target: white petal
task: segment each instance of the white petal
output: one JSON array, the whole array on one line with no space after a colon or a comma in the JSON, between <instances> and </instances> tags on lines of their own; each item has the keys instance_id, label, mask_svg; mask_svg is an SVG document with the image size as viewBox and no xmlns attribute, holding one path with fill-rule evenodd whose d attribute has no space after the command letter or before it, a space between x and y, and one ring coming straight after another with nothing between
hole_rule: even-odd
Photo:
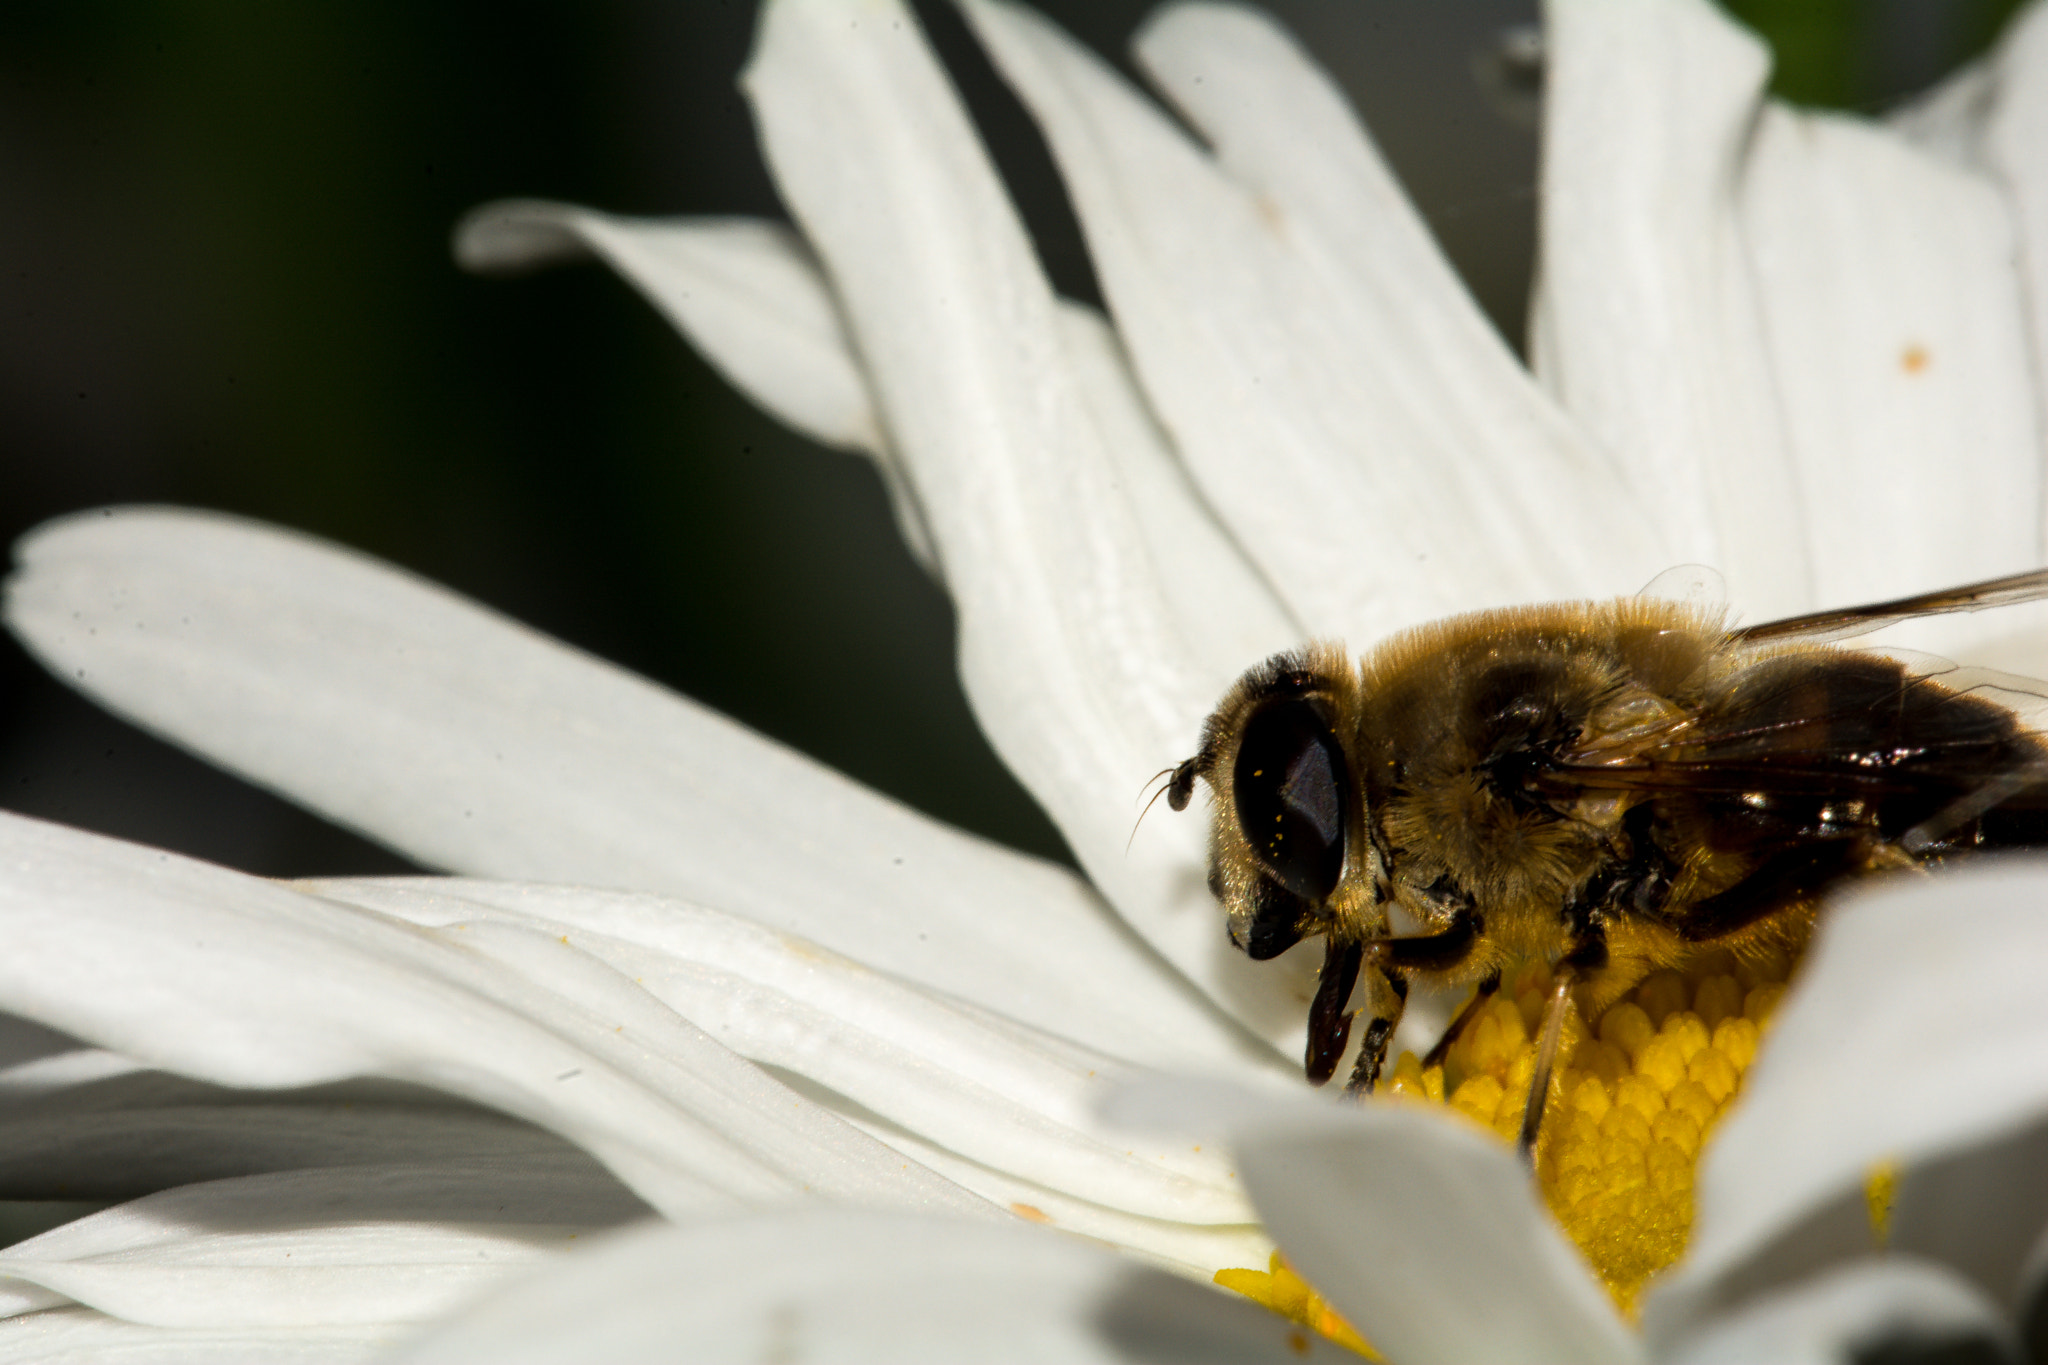
<instances>
[{"instance_id":1,"label":"white petal","mask_svg":"<svg viewBox=\"0 0 2048 1365\"><path fill-rule=\"evenodd\" d=\"M1103 449L1114 464L1114 479L1127 493L1181 634L1199 651L1205 668L1226 677L1304 638L1305 633L1281 605L1204 501L1145 400L1118 336L1096 309L1063 302L1059 311L1060 331L1083 398L1103 434Z\"/></svg>"},{"instance_id":2,"label":"white petal","mask_svg":"<svg viewBox=\"0 0 2048 1365\"><path fill-rule=\"evenodd\" d=\"M981 1207L950 1184L919 1170L779 1085L640 992L616 992L614 1015L595 1015L573 1001L401 923L164 853L0 813L0 914L9 951L0 955L0 1004L150 1064L228 1085L280 1087L374 1074L442 1089L530 1118L588 1149L654 1206L669 1213L816 1193L955 1208Z\"/></svg>"},{"instance_id":3,"label":"white petal","mask_svg":"<svg viewBox=\"0 0 2048 1365\"><path fill-rule=\"evenodd\" d=\"M636 1232L549 1265L546 1272L504 1289L395 1357L405 1362L572 1362L675 1358L680 1354L703 1365L785 1358L814 1362L931 1362L1216 1362L1337 1360L1338 1349L1239 1299L1119 1260L1093 1247L1040 1230L821 1210L808 1214Z\"/></svg>"},{"instance_id":4,"label":"white petal","mask_svg":"<svg viewBox=\"0 0 2048 1365\"><path fill-rule=\"evenodd\" d=\"M1887 112L1884 124L1914 145L1962 166L1981 170L1985 166L1984 129L1997 97L1997 76L1990 61L1981 58L1951 72L1935 86Z\"/></svg>"},{"instance_id":5,"label":"white petal","mask_svg":"<svg viewBox=\"0 0 2048 1365\"><path fill-rule=\"evenodd\" d=\"M1917 1163L1899 1173L1886 1249L1922 1256L1964 1276L2009 1311L2017 1311L2027 1290L2027 1265L2048 1226L2048 1123L2037 1122L2018 1132Z\"/></svg>"},{"instance_id":6,"label":"white petal","mask_svg":"<svg viewBox=\"0 0 2048 1365\"><path fill-rule=\"evenodd\" d=\"M110 1052L85 1048L0 1070L0 1198L15 1200L89 1200L130 1198L173 1186L260 1172L382 1162L448 1162L458 1158L580 1160L594 1173L603 1169L579 1149L545 1130L438 1092L387 1082L361 1080L291 1091L229 1089L149 1069Z\"/></svg>"},{"instance_id":7,"label":"white petal","mask_svg":"<svg viewBox=\"0 0 2048 1365\"><path fill-rule=\"evenodd\" d=\"M47 1365L115 1361L123 1365L352 1365L379 1355L393 1334L389 1327L332 1326L310 1329L164 1329L126 1322L82 1308L68 1308L0 1321L0 1365Z\"/></svg>"},{"instance_id":8,"label":"white petal","mask_svg":"<svg viewBox=\"0 0 2048 1365\"><path fill-rule=\"evenodd\" d=\"M1766 107L1755 129L1743 180L1739 220L1761 302L1770 364L1803 497L1819 603L1870 601L2037 567L2042 557L2043 450L2012 217L1995 185L1869 125L1837 115L1797 112ZM1902 641L2025 673L2048 668L2040 626L1997 613L1915 625ZM2020 634L2036 637L2017 657L1985 657L1987 638Z\"/></svg>"},{"instance_id":9,"label":"white petal","mask_svg":"<svg viewBox=\"0 0 2048 1365\"><path fill-rule=\"evenodd\" d=\"M7 599L8 622L59 676L137 722L430 864L492 876L659 890L734 912L1045 1028L1145 1060L1246 1048L1245 1040L1159 965L1071 873L942 827L677 696L378 562L305 537L214 514L130 508L52 522L23 542ZM1197 879L1188 904L1218 946L1224 938ZM1153 764L1113 790L1131 794Z\"/></svg>"},{"instance_id":10,"label":"white petal","mask_svg":"<svg viewBox=\"0 0 2048 1365\"><path fill-rule=\"evenodd\" d=\"M1625 461L1630 479L1672 539L1673 560L1711 563L1726 573L1734 602L1755 620L1813 607L1815 579L1804 536L1809 515L1789 457L1762 310L1734 212L1744 150L1761 102L1767 59L1762 46L1703 0L1552 0L1547 7L1545 109L1540 226L1541 344L1535 348L1539 374L1578 420Z\"/></svg>"},{"instance_id":11,"label":"white petal","mask_svg":"<svg viewBox=\"0 0 2048 1365\"><path fill-rule=\"evenodd\" d=\"M558 203L508 200L472 210L456 228L456 253L461 265L479 271L528 268L588 248L638 285L680 331L697 338L707 358L751 399L798 430L827 445L876 452L883 441L866 385L814 261L799 237L782 225L747 219L626 219Z\"/></svg>"},{"instance_id":12,"label":"white petal","mask_svg":"<svg viewBox=\"0 0 2048 1365\"><path fill-rule=\"evenodd\" d=\"M1713 1321L1695 1335L1675 1344L1666 1358L1674 1365L1844 1365L1872 1359L2019 1359L2022 1355L2009 1322L1980 1292L1938 1267L1910 1256L1894 1255L1862 1262L1771 1295L1733 1315Z\"/></svg>"},{"instance_id":13,"label":"white petal","mask_svg":"<svg viewBox=\"0 0 2048 1365\"><path fill-rule=\"evenodd\" d=\"M925 508L960 618L962 673L970 699L995 748L1053 816L1098 887L1172 962L1262 1029L1298 1037L1299 1008L1281 983L1232 952L1201 882L1202 838L1196 821L1155 821L1130 845L1136 793L1149 776L1187 754L1202 717L1228 680L1183 633L1063 340L1056 305L994 175L907 9L881 0L784 0L765 9L758 48L745 79L778 184L833 280L890 431Z\"/></svg>"},{"instance_id":14,"label":"white petal","mask_svg":"<svg viewBox=\"0 0 2048 1365\"><path fill-rule=\"evenodd\" d=\"M55 1096L58 1100L103 1083L131 1082L138 1076L158 1076L134 1061L107 1050L75 1045L70 1049L18 1062L0 1071L0 1100L10 1111L41 1106L41 1102ZM181 1083L197 1086L201 1083L177 1080Z\"/></svg>"},{"instance_id":15,"label":"white petal","mask_svg":"<svg viewBox=\"0 0 2048 1365\"><path fill-rule=\"evenodd\" d=\"M458 262L477 272L518 271L593 252L640 289L727 379L767 412L823 444L866 452L878 461L900 529L914 553L928 569L937 569L924 517L882 431L864 375L818 265L800 238L784 225L749 219L632 219L552 202L519 200L487 204L466 214L454 233Z\"/></svg>"},{"instance_id":16,"label":"white petal","mask_svg":"<svg viewBox=\"0 0 2048 1365\"><path fill-rule=\"evenodd\" d=\"M1477 605L1631 590L1670 558L1608 468L1530 385L1465 295L1334 89L1266 19L1211 7L1173 10L1144 36L1139 54L1219 148L1219 167L1101 62L1037 16L1014 5L975 2L966 7L991 54L1045 129L1087 231L1095 264L1150 398L1224 519L1311 630L1369 640L1395 627Z\"/></svg>"},{"instance_id":17,"label":"white petal","mask_svg":"<svg viewBox=\"0 0 2048 1365\"><path fill-rule=\"evenodd\" d=\"M245 1096L240 1103L157 1106L101 1112L58 1112L0 1119L0 1198L38 1200L127 1198L172 1186L260 1172L370 1162L449 1160L461 1156L519 1159L557 1158L577 1150L545 1131L496 1115L454 1108L433 1109L329 1103L258 1103Z\"/></svg>"},{"instance_id":18,"label":"white petal","mask_svg":"<svg viewBox=\"0 0 2048 1365\"><path fill-rule=\"evenodd\" d=\"M574 1157L562 1160L478 1161L455 1166L360 1166L253 1176L168 1190L76 1220L0 1252L0 1288L37 1287L133 1322L182 1327L277 1327L419 1321L438 1315L512 1267L570 1247L577 1237L643 1216L646 1207Z\"/></svg>"},{"instance_id":19,"label":"white petal","mask_svg":"<svg viewBox=\"0 0 2048 1365\"><path fill-rule=\"evenodd\" d=\"M1992 53L1952 74L1931 91L1892 113L1886 122L1915 145L1958 166L1995 177L2005 193L2018 236L2018 273L2024 284L2022 301L2033 337L2048 335L2048 290L2040 286L2048 256L2048 170L2039 154L2041 131L2048 123L2048 6L2036 3L2022 7L2011 19ZM2048 392L2048 348L2035 345L2032 356L2036 386Z\"/></svg>"},{"instance_id":20,"label":"white petal","mask_svg":"<svg viewBox=\"0 0 2048 1365\"><path fill-rule=\"evenodd\" d=\"M850 1114L849 1121L950 1180L1024 1220L1112 1246L1145 1261L1205 1282L1221 1269L1266 1266L1275 1245L1257 1222L1241 1224L1198 1223L1147 1218L1116 1208L1072 1197L1061 1190L1020 1179L1012 1173L973 1162L924 1142L899 1128Z\"/></svg>"},{"instance_id":21,"label":"white petal","mask_svg":"<svg viewBox=\"0 0 2048 1365\"><path fill-rule=\"evenodd\" d=\"M683 334L755 402L793 427L825 443L861 449L877 458L910 548L936 573L938 567L924 513L885 435L829 285L802 240L782 225L746 220L635 220L559 204L515 200L474 209L456 229L457 255L471 269L525 268L589 248L646 293ZM1227 538L1191 485L1139 395L1117 343L1093 310L1064 304L1059 324L1084 396L1133 504L1145 542L1160 564L1162 581L1188 638L1215 655L1215 668L1226 673L1297 640L1300 634Z\"/></svg>"},{"instance_id":22,"label":"white petal","mask_svg":"<svg viewBox=\"0 0 2048 1365\"><path fill-rule=\"evenodd\" d=\"M2037 861L2010 859L1850 894L1832 906L1745 1086L1745 1096L1720 1128L1701 1165L1696 1218L1688 1256L1645 1302L1645 1317L1677 1332L1713 1308L1761 1287L1746 1265L1759 1257L1786 1255L1776 1244L1789 1237L1811 1240L1811 1211L1838 1206L1853 1221L1864 1180L1882 1162L1914 1163L1997 1139L2048 1113L2048 1077L2038 1063L2048 1052L2048 1010L2035 965L2048 957L2048 875Z\"/></svg>"},{"instance_id":23,"label":"white petal","mask_svg":"<svg viewBox=\"0 0 2048 1365\"><path fill-rule=\"evenodd\" d=\"M2048 348L2040 339L2048 336L2048 169L2041 154L2043 132L2048 129L2048 7L2035 2L2013 18L1993 58L1998 93L1985 125L1986 162L2002 183L2017 227L2020 277L2026 282L2024 301L2033 346L2034 384L2039 392L2048 393Z\"/></svg>"},{"instance_id":24,"label":"white petal","mask_svg":"<svg viewBox=\"0 0 2048 1365\"><path fill-rule=\"evenodd\" d=\"M1510 1147L1460 1118L1397 1102L1348 1105L1307 1097L1279 1098L1212 1082L1152 1080L1116 1095L1109 1112L1135 1128L1230 1132L1242 1175L1270 1234L1296 1268L1389 1359L1405 1362L1632 1362L1644 1359L1639 1340L1617 1317L1605 1292L1559 1230Z\"/></svg>"},{"instance_id":25,"label":"white petal","mask_svg":"<svg viewBox=\"0 0 2048 1365\"><path fill-rule=\"evenodd\" d=\"M442 940L487 957L601 1013L613 988L644 991L743 1056L811 1079L869 1112L971 1159L1088 1199L1148 1216L1208 1223L1250 1223L1252 1215L1221 1157L1187 1153L1181 1144L1136 1144L1106 1131L1093 1114L1099 1097L1130 1071L1116 1060L910 986L806 942L702 908L642 895L471 883L325 883L327 890L433 929Z\"/></svg>"},{"instance_id":26,"label":"white petal","mask_svg":"<svg viewBox=\"0 0 2048 1365\"><path fill-rule=\"evenodd\" d=\"M32 1022L0 1012L0 1067L9 1068L39 1058L54 1056L78 1048L76 1040Z\"/></svg>"}]
</instances>

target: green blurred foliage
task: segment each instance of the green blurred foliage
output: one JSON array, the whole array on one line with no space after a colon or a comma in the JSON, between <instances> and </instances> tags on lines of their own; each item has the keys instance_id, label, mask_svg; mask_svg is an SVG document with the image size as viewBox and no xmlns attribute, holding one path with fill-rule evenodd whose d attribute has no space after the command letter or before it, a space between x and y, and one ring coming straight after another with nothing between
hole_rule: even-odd
<instances>
[{"instance_id":1,"label":"green blurred foliage","mask_svg":"<svg viewBox=\"0 0 2048 1365\"><path fill-rule=\"evenodd\" d=\"M1796 104L1868 113L1877 112L1984 51L2023 0L1724 0L1724 7L1763 37L1774 53L1771 93Z\"/></svg>"}]
</instances>

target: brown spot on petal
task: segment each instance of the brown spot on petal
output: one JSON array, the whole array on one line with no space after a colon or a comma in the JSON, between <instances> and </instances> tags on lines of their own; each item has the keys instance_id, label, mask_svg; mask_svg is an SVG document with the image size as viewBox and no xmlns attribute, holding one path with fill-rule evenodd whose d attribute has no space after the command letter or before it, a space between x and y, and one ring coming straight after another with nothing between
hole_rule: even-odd
<instances>
[{"instance_id":1,"label":"brown spot on petal","mask_svg":"<svg viewBox=\"0 0 2048 1365\"><path fill-rule=\"evenodd\" d=\"M1035 1206L1020 1202L1012 1202L1008 1207L1013 1214L1028 1221L1043 1224L1049 1224L1053 1221L1050 1216Z\"/></svg>"},{"instance_id":2,"label":"brown spot on petal","mask_svg":"<svg viewBox=\"0 0 2048 1365\"><path fill-rule=\"evenodd\" d=\"M1276 201L1265 195L1256 195L1253 200L1254 208L1265 225L1277 235L1284 236L1288 230L1288 221L1286 213Z\"/></svg>"},{"instance_id":3,"label":"brown spot on petal","mask_svg":"<svg viewBox=\"0 0 2048 1365\"><path fill-rule=\"evenodd\" d=\"M1925 370L1930 362L1930 357L1925 347L1912 343L1903 349L1900 359L1901 368L1908 374L1918 374Z\"/></svg>"}]
</instances>

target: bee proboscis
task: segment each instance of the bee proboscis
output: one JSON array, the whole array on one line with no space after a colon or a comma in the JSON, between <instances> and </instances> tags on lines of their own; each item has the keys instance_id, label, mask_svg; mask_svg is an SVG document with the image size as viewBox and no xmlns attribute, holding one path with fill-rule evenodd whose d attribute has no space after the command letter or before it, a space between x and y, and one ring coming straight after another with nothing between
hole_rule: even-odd
<instances>
[{"instance_id":1,"label":"bee proboscis","mask_svg":"<svg viewBox=\"0 0 2048 1365\"><path fill-rule=\"evenodd\" d=\"M1437 1061L1515 961L1545 958L1555 967L1520 1141L1532 1152L1570 999L1597 1013L1658 967L1681 966L1703 951L1768 952L1801 946L1822 895L1845 880L1942 861L1974 850L2048 845L2048 742L1986 690L1888 656L1832 643L1907 618L2048 598L2048 569L1915 597L1731 629L1719 609L1649 597L1512 608L1456 617L1397 634L1357 660L1330 643L1274 655L1241 676L1205 724L1199 752L1173 769L1166 790L1172 808L1184 809L1199 778L1214 792L1208 876L1236 944L1256 959L1272 958L1306 937L1325 937L1325 960L1309 1016L1304 1069L1317 1085L1330 1080L1347 1048L1354 1015L1369 1019L1347 1088L1369 1091L1381 1070L1411 982L1477 988L1427 1060ZM1396 910L1423 932L1394 934Z\"/></svg>"}]
</instances>

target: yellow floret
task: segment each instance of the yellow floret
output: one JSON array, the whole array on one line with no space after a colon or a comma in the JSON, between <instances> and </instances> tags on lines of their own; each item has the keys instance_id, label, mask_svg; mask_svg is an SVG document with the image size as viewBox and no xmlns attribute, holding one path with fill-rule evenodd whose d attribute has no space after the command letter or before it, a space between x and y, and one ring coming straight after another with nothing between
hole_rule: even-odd
<instances>
[{"instance_id":1,"label":"yellow floret","mask_svg":"<svg viewBox=\"0 0 2048 1365\"><path fill-rule=\"evenodd\" d=\"M1740 982L1732 975L1722 974L1710 977L1701 983L1695 999L1695 1010L1710 1031L1723 1020L1741 1013L1744 995Z\"/></svg>"},{"instance_id":2,"label":"yellow floret","mask_svg":"<svg viewBox=\"0 0 2048 1365\"><path fill-rule=\"evenodd\" d=\"M1419 1061L1412 1053L1403 1052L1382 1084L1383 1093L1396 1097L1416 1099L1427 1099L1423 1069Z\"/></svg>"},{"instance_id":3,"label":"yellow floret","mask_svg":"<svg viewBox=\"0 0 2048 1365\"><path fill-rule=\"evenodd\" d=\"M1741 1072L1728 1053L1717 1046L1710 1046L1693 1059L1687 1070L1688 1080L1700 1087L1712 1103L1717 1105L1727 1099L1733 1092L1740 1079Z\"/></svg>"},{"instance_id":4,"label":"yellow floret","mask_svg":"<svg viewBox=\"0 0 2048 1365\"><path fill-rule=\"evenodd\" d=\"M1623 1311L1631 1314L1644 1284L1682 1254L1691 1228L1696 1164L1717 1123L1734 1100L1785 987L1789 966L1783 960L1732 959L1724 955L1689 972L1656 971L1587 1026L1575 1013L1568 1014L1538 1148L1537 1173L1545 1201ZM1513 1142L1520 1129L1550 975L1540 964L1520 970L1484 1005L1439 1067L1424 1068L1410 1052L1399 1056L1382 1091L1410 1102L1442 1103ZM1271 1271L1221 1271L1216 1279L1311 1327L1310 1311L1335 1317L1291 1271L1285 1271L1289 1308L1278 1302L1283 1264L1276 1257ZM1878 1171L1868 1186L1873 1224L1882 1236L1892 1188L1886 1172Z\"/></svg>"},{"instance_id":5,"label":"yellow floret","mask_svg":"<svg viewBox=\"0 0 2048 1365\"><path fill-rule=\"evenodd\" d=\"M1784 984L1780 982L1761 984L1751 990L1745 999L1743 1012L1745 1017L1760 1025L1767 1023L1784 991Z\"/></svg>"},{"instance_id":6,"label":"yellow floret","mask_svg":"<svg viewBox=\"0 0 2048 1365\"><path fill-rule=\"evenodd\" d=\"M1667 1033L1662 1032L1647 1041L1635 1057L1637 1076L1660 1092L1667 1092L1685 1077L1687 1061L1677 1040Z\"/></svg>"},{"instance_id":7,"label":"yellow floret","mask_svg":"<svg viewBox=\"0 0 2048 1365\"><path fill-rule=\"evenodd\" d=\"M1612 1107L1612 1097L1608 1087L1599 1075L1584 1075L1571 1092L1571 1102L1574 1109L1592 1120L1595 1125Z\"/></svg>"},{"instance_id":8,"label":"yellow floret","mask_svg":"<svg viewBox=\"0 0 2048 1365\"><path fill-rule=\"evenodd\" d=\"M1257 1301L1269 1309L1371 1359L1384 1359L1276 1252L1272 1253L1267 1270L1226 1269L1215 1272L1214 1283ZM1305 1338L1300 1345L1305 1351L1307 1343Z\"/></svg>"},{"instance_id":9,"label":"yellow floret","mask_svg":"<svg viewBox=\"0 0 2048 1365\"><path fill-rule=\"evenodd\" d=\"M1548 1205L1626 1313L1649 1278L1681 1255L1690 1231L1695 1166L1715 1124L1739 1092L1742 1077L1756 1055L1758 1038L1784 990L1784 962L1733 962L1724 958L1687 973L1656 971L1586 1028L1573 1017L1561 1053L1539 1147L1538 1174ZM1461 1037L1445 1063L1451 1074L1470 1077L1453 1092L1451 1104L1511 1138L1518 1129L1539 1026L1523 1013L1523 1002L1547 997L1549 978L1540 968L1515 977L1517 1029L1495 1000L1483 1012L1494 1023L1476 1057ZM1501 1055L1510 1038L1516 1042L1512 1055Z\"/></svg>"},{"instance_id":10,"label":"yellow floret","mask_svg":"<svg viewBox=\"0 0 2048 1365\"><path fill-rule=\"evenodd\" d=\"M1728 1019L1715 1028L1712 1045L1714 1050L1724 1056L1739 1074L1745 1071L1754 1059L1760 1032L1758 1022L1746 1016Z\"/></svg>"},{"instance_id":11,"label":"yellow floret","mask_svg":"<svg viewBox=\"0 0 2048 1365\"><path fill-rule=\"evenodd\" d=\"M1638 1004L1654 1025L1661 1028L1666 1018L1675 1011L1688 1008L1692 997L1692 991L1682 977L1674 971L1665 970L1653 973L1641 982L1634 993Z\"/></svg>"},{"instance_id":12,"label":"yellow floret","mask_svg":"<svg viewBox=\"0 0 2048 1365\"><path fill-rule=\"evenodd\" d=\"M1888 1244L1899 1171L1896 1162L1884 1162L1872 1169L1867 1177L1865 1191L1869 1218L1879 1247Z\"/></svg>"},{"instance_id":13,"label":"yellow floret","mask_svg":"<svg viewBox=\"0 0 2048 1365\"><path fill-rule=\"evenodd\" d=\"M1481 1074L1474 1076L1460 1084L1450 1098L1450 1105L1483 1124L1490 1125L1505 1093L1505 1087L1491 1075Z\"/></svg>"},{"instance_id":14,"label":"yellow floret","mask_svg":"<svg viewBox=\"0 0 2048 1365\"><path fill-rule=\"evenodd\" d=\"M1629 1000L1625 1000L1612 1007L1603 1014L1597 1026L1597 1037L1626 1053L1631 1063L1639 1051L1655 1036L1656 1030L1649 1017L1642 1007Z\"/></svg>"}]
</instances>

